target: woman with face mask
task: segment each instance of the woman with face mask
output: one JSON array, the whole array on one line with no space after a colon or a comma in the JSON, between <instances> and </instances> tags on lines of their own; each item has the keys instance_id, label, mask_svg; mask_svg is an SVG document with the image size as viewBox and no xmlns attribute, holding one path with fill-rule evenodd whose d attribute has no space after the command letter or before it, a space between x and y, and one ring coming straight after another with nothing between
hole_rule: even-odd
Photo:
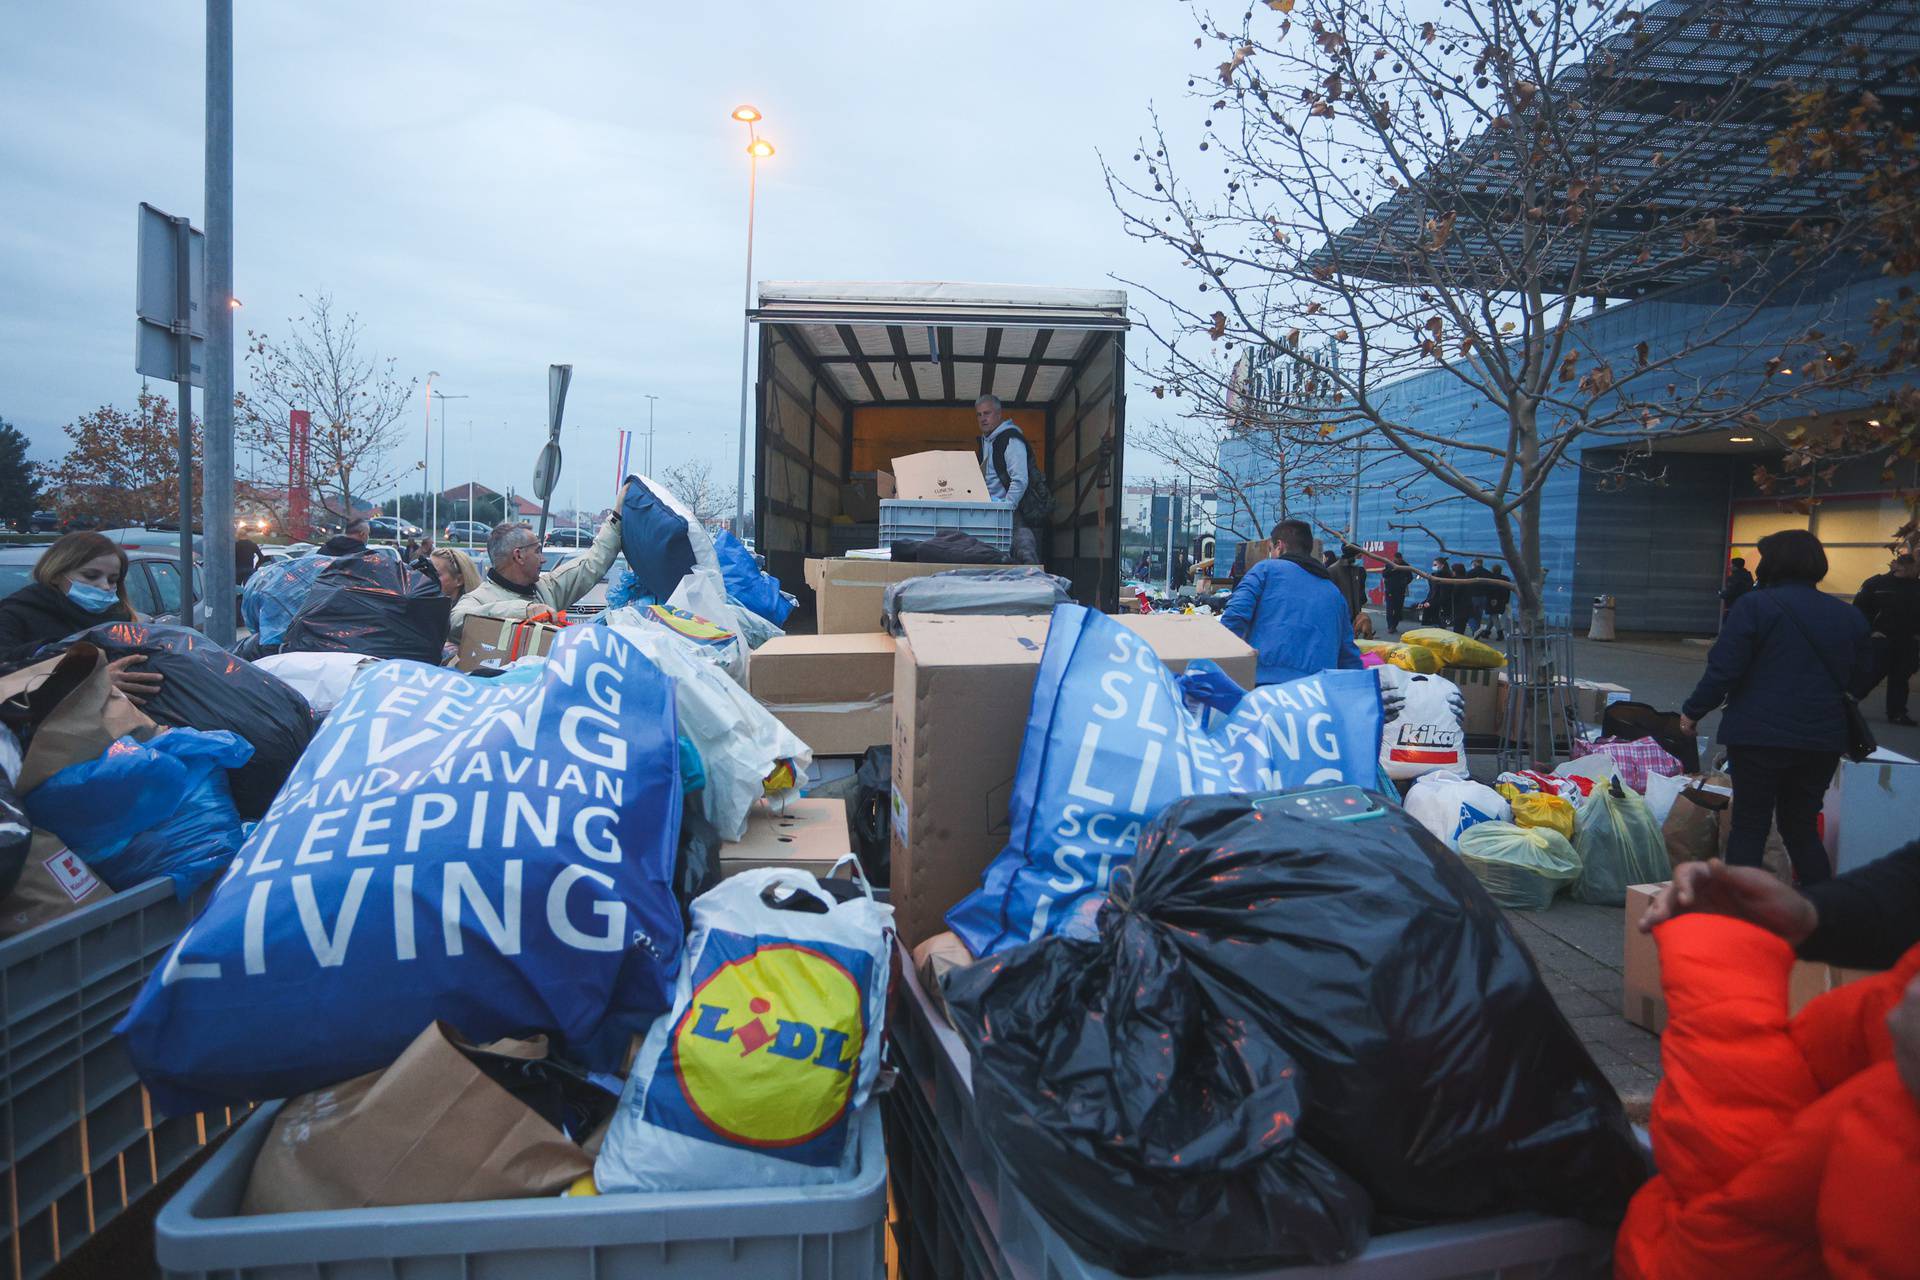
<instances>
[{"instance_id":1,"label":"woman with face mask","mask_svg":"<svg viewBox=\"0 0 1920 1280\"><path fill-rule=\"evenodd\" d=\"M97 532L75 532L57 539L35 564L32 583L0 601L0 669L13 669L25 664L39 647L107 622L138 620L125 595L126 554L114 541ZM145 660L135 655L110 664L116 686L138 702L157 691L161 676L129 669Z\"/></svg>"}]
</instances>

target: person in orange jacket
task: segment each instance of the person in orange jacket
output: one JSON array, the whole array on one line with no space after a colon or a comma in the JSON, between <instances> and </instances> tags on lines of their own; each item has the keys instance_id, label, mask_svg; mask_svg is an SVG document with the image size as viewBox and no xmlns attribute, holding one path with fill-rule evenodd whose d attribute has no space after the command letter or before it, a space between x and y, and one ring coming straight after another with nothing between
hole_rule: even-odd
<instances>
[{"instance_id":1,"label":"person in orange jacket","mask_svg":"<svg viewBox=\"0 0 1920 1280\"><path fill-rule=\"evenodd\" d=\"M1669 1019L1662 1040L1663 1079L1655 1095L1650 1123L1658 1174L1635 1194L1616 1241L1615 1270L1620 1280L1741 1280L1801 1276L1861 1280L1920 1276L1920 962L1920 945L1913 945L1883 974L1858 980L1809 1002L1793 1019L1787 1016L1788 974L1796 958L1790 937L1804 948L1818 922L1762 885L1727 882L1723 865L1690 864L1644 922L1658 940Z\"/></svg>"}]
</instances>

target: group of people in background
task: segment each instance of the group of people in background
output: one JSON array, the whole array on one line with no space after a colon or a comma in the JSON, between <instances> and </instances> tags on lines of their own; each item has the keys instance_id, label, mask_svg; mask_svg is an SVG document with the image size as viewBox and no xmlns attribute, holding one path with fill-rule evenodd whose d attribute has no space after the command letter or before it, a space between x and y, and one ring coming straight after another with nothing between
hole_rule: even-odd
<instances>
[{"instance_id":1,"label":"group of people in background","mask_svg":"<svg viewBox=\"0 0 1920 1280\"><path fill-rule=\"evenodd\" d=\"M1505 639L1512 591L1504 563L1488 566L1484 557L1475 556L1470 565L1436 556L1430 571L1426 598L1418 607L1422 625L1445 628L1463 634ZM1414 573L1400 554L1395 554L1395 566L1387 570L1388 629L1397 629Z\"/></svg>"}]
</instances>

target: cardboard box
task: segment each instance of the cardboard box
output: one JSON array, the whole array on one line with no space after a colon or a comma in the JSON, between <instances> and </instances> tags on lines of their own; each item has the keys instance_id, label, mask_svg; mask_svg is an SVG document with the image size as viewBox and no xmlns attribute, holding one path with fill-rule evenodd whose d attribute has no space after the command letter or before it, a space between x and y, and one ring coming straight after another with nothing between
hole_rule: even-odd
<instances>
[{"instance_id":1,"label":"cardboard box","mask_svg":"<svg viewBox=\"0 0 1920 1280\"><path fill-rule=\"evenodd\" d=\"M894 458L891 474L893 493L880 493L880 497L910 500L983 502L991 500L978 457L969 451L928 451Z\"/></svg>"},{"instance_id":2,"label":"cardboard box","mask_svg":"<svg viewBox=\"0 0 1920 1280\"><path fill-rule=\"evenodd\" d=\"M549 624L470 616L463 625L461 644L453 666L460 671L471 672L489 661L504 665L520 657L546 655L561 629Z\"/></svg>"},{"instance_id":3,"label":"cardboard box","mask_svg":"<svg viewBox=\"0 0 1920 1280\"><path fill-rule=\"evenodd\" d=\"M875 559L808 559L805 564L806 581L816 596L816 631L823 635L882 632L882 608L886 586L911 578L960 569L980 569L984 566L909 563Z\"/></svg>"},{"instance_id":4,"label":"cardboard box","mask_svg":"<svg viewBox=\"0 0 1920 1280\"><path fill-rule=\"evenodd\" d=\"M1920 764L1897 752L1883 747L1861 763L1842 758L1824 802L1823 836L1836 874L1850 871L1884 856L1913 839L1916 813L1920 813Z\"/></svg>"},{"instance_id":5,"label":"cardboard box","mask_svg":"<svg viewBox=\"0 0 1920 1280\"><path fill-rule=\"evenodd\" d=\"M1629 690L1616 684L1576 679L1574 683L1574 703L1576 716L1582 723L1597 726L1604 716L1605 708L1615 702L1630 701L1632 696Z\"/></svg>"},{"instance_id":6,"label":"cardboard box","mask_svg":"<svg viewBox=\"0 0 1920 1280\"><path fill-rule=\"evenodd\" d=\"M791 803L786 813L775 815L758 806L750 816L746 833L740 842L721 846L720 870L722 879L746 870L768 867L796 867L825 878L838 860L853 851L844 799L805 798Z\"/></svg>"},{"instance_id":7,"label":"cardboard box","mask_svg":"<svg viewBox=\"0 0 1920 1280\"><path fill-rule=\"evenodd\" d=\"M1507 686L1503 669L1475 669L1445 666L1438 674L1458 686L1464 702L1463 731L1469 737L1493 737L1500 733Z\"/></svg>"},{"instance_id":8,"label":"cardboard box","mask_svg":"<svg viewBox=\"0 0 1920 1280\"><path fill-rule=\"evenodd\" d=\"M1624 921L1624 970L1622 1012L1627 1021L1658 1034L1667 1022L1667 1010L1660 982L1658 949L1653 936L1641 933L1636 925L1663 884L1646 884L1627 887ZM1789 1015L1796 1014L1810 999L1873 972L1799 960L1792 968L1789 979Z\"/></svg>"},{"instance_id":9,"label":"cardboard box","mask_svg":"<svg viewBox=\"0 0 1920 1280\"><path fill-rule=\"evenodd\" d=\"M868 748L892 741L895 640L885 633L839 633L819 635L787 635L769 640L753 653L749 668L750 693L811 748L815 756L862 755Z\"/></svg>"},{"instance_id":10,"label":"cardboard box","mask_svg":"<svg viewBox=\"0 0 1920 1280\"><path fill-rule=\"evenodd\" d=\"M1042 616L976 616L908 615L895 655L891 891L899 936L909 948L945 929L944 913L978 885L982 870L1007 842L1010 799L1049 619ZM1116 619L1147 641L1176 672L1191 660L1210 657L1245 687L1255 684L1257 654L1213 618L1156 613Z\"/></svg>"}]
</instances>

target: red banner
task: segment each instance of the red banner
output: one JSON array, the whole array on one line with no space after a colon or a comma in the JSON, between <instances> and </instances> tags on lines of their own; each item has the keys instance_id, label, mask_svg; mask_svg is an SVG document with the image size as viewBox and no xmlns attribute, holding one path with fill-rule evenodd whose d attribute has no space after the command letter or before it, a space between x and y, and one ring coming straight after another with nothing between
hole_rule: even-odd
<instances>
[{"instance_id":1,"label":"red banner","mask_svg":"<svg viewBox=\"0 0 1920 1280\"><path fill-rule=\"evenodd\" d=\"M289 416L289 469L286 516L286 531L289 537L304 541L310 536L308 479L309 473L310 412L302 410L291 410Z\"/></svg>"}]
</instances>

